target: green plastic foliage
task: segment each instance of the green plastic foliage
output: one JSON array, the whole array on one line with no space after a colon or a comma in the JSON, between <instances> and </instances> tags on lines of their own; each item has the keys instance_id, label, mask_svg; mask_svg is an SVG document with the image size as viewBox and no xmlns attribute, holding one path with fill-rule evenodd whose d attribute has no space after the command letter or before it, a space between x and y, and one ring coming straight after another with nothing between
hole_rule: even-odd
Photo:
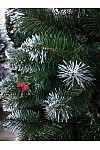
<instances>
[{"instance_id":1,"label":"green plastic foliage","mask_svg":"<svg viewBox=\"0 0 100 150\"><path fill-rule=\"evenodd\" d=\"M8 117L5 126L17 132L19 140L77 140L100 140L100 133L99 135L100 124L99 119L100 115L100 104L99 100L100 96L99 88L100 76L100 61L99 57L100 53L99 34L99 26L100 10L90 9L45 9L31 8L27 9L18 9L26 15L19 19L19 27L25 34L31 38L31 35L39 35L41 43L34 43L31 52L42 52L42 50L45 50L46 56L41 63L38 57L32 60L30 57L29 52L24 51L19 48L11 52L11 56L10 63L12 68L15 69L15 73L5 79L3 86L4 90L2 95L3 99L3 103L6 109L10 109L11 113ZM81 89L75 82L72 89L68 90L68 89L63 82L63 80L58 78L58 65L63 63L63 59L67 64L71 60L72 62L76 61L81 62L85 64L90 67L91 74L94 74L95 79L91 87L87 85L86 89ZM62 107L61 109L64 109L64 104L69 106L72 114L67 121L60 122L56 119L52 120L47 118L47 113L46 109L44 105L44 101L48 99L48 95L55 92L55 89L60 92L59 100ZM30 86L26 91L22 91L22 89L17 87L17 83L21 82ZM55 113L55 109L59 109L57 105L49 103L50 105L46 108L52 109ZM61 101L60 97L64 97L64 101Z\"/></svg>"}]
</instances>

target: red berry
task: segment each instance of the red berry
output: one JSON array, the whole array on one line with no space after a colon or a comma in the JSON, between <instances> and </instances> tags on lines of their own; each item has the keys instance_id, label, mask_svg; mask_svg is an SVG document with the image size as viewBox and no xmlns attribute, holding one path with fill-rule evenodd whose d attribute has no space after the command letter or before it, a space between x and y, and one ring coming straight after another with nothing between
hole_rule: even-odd
<instances>
[{"instance_id":1,"label":"red berry","mask_svg":"<svg viewBox=\"0 0 100 150\"><path fill-rule=\"evenodd\" d=\"M19 83L21 82L17 83L17 86L18 88L21 87L21 83Z\"/></svg>"},{"instance_id":2,"label":"red berry","mask_svg":"<svg viewBox=\"0 0 100 150\"><path fill-rule=\"evenodd\" d=\"M22 87L22 91L24 91L28 89L29 87L29 85L22 83L18 82L20 83L17 83L17 87L20 88L18 87Z\"/></svg>"},{"instance_id":3,"label":"red berry","mask_svg":"<svg viewBox=\"0 0 100 150\"><path fill-rule=\"evenodd\" d=\"M25 85L24 83L21 83L21 84L22 89Z\"/></svg>"},{"instance_id":4,"label":"red berry","mask_svg":"<svg viewBox=\"0 0 100 150\"><path fill-rule=\"evenodd\" d=\"M22 88L23 91L27 90L29 87L28 85L24 85Z\"/></svg>"}]
</instances>

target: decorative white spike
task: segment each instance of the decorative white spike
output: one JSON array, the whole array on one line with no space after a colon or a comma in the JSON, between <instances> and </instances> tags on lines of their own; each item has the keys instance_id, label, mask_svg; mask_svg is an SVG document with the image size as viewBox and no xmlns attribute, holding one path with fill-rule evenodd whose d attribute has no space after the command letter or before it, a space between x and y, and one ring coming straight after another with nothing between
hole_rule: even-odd
<instances>
[{"instance_id":1,"label":"decorative white spike","mask_svg":"<svg viewBox=\"0 0 100 150\"><path fill-rule=\"evenodd\" d=\"M59 69L59 73L58 77L60 78L64 78L63 82L66 82L66 84L69 88L70 90L74 85L74 81L76 80L79 86L83 88L85 88L84 84L87 83L90 85L92 82L93 79L94 81L93 75L92 75L88 72L90 71L86 69L90 67L88 66L86 66L83 62L83 65L80 61L79 65L76 59L76 62L72 62L70 61L68 66L67 64L63 59L63 61L65 65L60 65L59 63L58 67Z\"/></svg>"},{"instance_id":2,"label":"decorative white spike","mask_svg":"<svg viewBox=\"0 0 100 150\"><path fill-rule=\"evenodd\" d=\"M53 120L51 121L57 120L59 124L60 120L62 123L65 119L66 123L67 121L71 115L70 116L71 112L70 110L72 109L67 105L65 104L64 106L63 102L64 98L65 97L61 96L60 92L60 88L58 92L57 91L55 88L55 92L53 92L49 93L49 97L48 95L47 100L44 101L45 111L46 109L45 113L46 111L46 117L51 120ZM65 108L66 106L66 110Z\"/></svg>"}]
</instances>

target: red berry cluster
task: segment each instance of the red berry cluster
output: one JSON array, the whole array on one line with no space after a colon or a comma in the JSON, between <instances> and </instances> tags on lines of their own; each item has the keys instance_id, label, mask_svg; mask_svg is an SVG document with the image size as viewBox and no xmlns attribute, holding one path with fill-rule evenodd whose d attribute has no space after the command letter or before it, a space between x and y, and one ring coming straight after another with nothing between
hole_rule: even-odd
<instances>
[{"instance_id":1,"label":"red berry cluster","mask_svg":"<svg viewBox=\"0 0 100 150\"><path fill-rule=\"evenodd\" d=\"M18 82L20 83L17 83L17 87L20 88L21 86L22 90L22 91L26 91L29 87L29 85L22 83Z\"/></svg>"}]
</instances>

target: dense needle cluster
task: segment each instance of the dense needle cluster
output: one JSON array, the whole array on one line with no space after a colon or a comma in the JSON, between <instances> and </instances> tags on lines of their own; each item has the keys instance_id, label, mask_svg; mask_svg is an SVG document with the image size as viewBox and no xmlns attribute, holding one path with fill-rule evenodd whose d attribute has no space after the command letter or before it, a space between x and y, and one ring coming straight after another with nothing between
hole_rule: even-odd
<instances>
[{"instance_id":1,"label":"dense needle cluster","mask_svg":"<svg viewBox=\"0 0 100 150\"><path fill-rule=\"evenodd\" d=\"M39 59L42 64L43 60L46 56L46 52L44 47L42 47L42 48L39 52L36 48L36 45L41 45L42 44L40 40L40 36L37 35L33 36L32 34L32 38L27 38L25 42L24 40L24 43L22 43L21 48L23 51L28 53L30 57L30 60L33 61L35 60L36 61Z\"/></svg>"},{"instance_id":2,"label":"dense needle cluster","mask_svg":"<svg viewBox=\"0 0 100 150\"><path fill-rule=\"evenodd\" d=\"M59 90L58 93L56 89L54 93L52 90L52 93L49 93L49 97L48 95L47 100L45 100L45 104L46 116L47 118L53 121L56 120L59 124L60 120L62 123L65 119L66 123L69 118L69 116L72 116L71 112L71 108L67 105L64 103L64 97L60 95Z\"/></svg>"}]
</instances>

